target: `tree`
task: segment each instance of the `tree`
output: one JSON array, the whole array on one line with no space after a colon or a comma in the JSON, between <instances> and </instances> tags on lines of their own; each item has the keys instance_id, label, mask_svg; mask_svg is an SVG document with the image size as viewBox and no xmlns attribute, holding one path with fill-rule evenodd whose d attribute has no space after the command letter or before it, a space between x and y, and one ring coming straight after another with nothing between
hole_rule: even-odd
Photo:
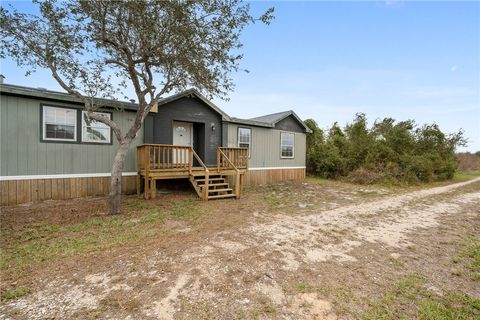
<instances>
[{"instance_id":1,"label":"tree","mask_svg":"<svg viewBox=\"0 0 480 320\"><path fill-rule=\"evenodd\" d=\"M273 18L273 7L257 19L251 15L249 5L238 0L224 1L174 1L152 0L113 1L103 0L34 0L40 10L38 15L19 12L13 7L0 9L0 58L11 57L17 64L28 68L27 75L39 68L49 69L53 77L66 92L82 100L89 119L109 125L119 144L111 170L110 213L120 213L121 191L121 175L127 153L146 116L164 95L174 90L182 90L189 86L195 87L210 97L215 96L226 99L227 93L233 89L231 73L240 70L239 62L242 58L240 36L243 29L248 25L258 21L269 24ZM138 110L132 126L125 132L113 121L95 112L102 109L99 98L115 98L129 85L133 87L138 105Z\"/></svg>"},{"instance_id":2,"label":"tree","mask_svg":"<svg viewBox=\"0 0 480 320\"><path fill-rule=\"evenodd\" d=\"M319 153L321 147L324 142L324 137L323 132L318 126L315 120L311 119L304 120L304 122L311 131L310 133L307 133L306 140L306 150L307 148L306 155L307 155L306 160L306 168L308 173L316 174L316 164L315 160L320 157Z\"/></svg>"}]
</instances>

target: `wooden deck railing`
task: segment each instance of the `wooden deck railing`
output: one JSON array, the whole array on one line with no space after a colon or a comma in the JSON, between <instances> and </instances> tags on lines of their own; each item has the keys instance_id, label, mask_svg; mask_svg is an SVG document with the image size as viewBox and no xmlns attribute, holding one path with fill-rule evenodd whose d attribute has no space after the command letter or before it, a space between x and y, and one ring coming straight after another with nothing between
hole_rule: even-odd
<instances>
[{"instance_id":1,"label":"wooden deck railing","mask_svg":"<svg viewBox=\"0 0 480 320\"><path fill-rule=\"evenodd\" d=\"M248 169L248 148L238 148L222 147L218 147L217 150L217 170L220 170L222 168L228 168L232 165L239 169Z\"/></svg>"},{"instance_id":2,"label":"wooden deck railing","mask_svg":"<svg viewBox=\"0 0 480 320\"><path fill-rule=\"evenodd\" d=\"M153 173L157 173L162 171L171 174L173 170L177 174L183 172L187 172L192 175L192 169L199 170L193 167L193 158L200 165L205 175L205 183L203 189L203 199L208 200L208 189L210 172L208 168L191 146L172 145L160 144L144 144L137 147L137 189L140 193L140 186L141 175L144 175L144 183L145 197L148 198L150 186L152 190L152 197L155 197L155 184L154 180L157 179ZM239 198L242 183L241 170L248 168L248 148L235 148L219 147L217 150L217 171L219 174L221 170L230 169L235 171L236 179L236 194Z\"/></svg>"},{"instance_id":3,"label":"wooden deck railing","mask_svg":"<svg viewBox=\"0 0 480 320\"><path fill-rule=\"evenodd\" d=\"M193 149L189 146L188 146L157 144L145 144L137 147L137 170L142 170L167 169L173 170L177 169L182 170L191 170L192 163Z\"/></svg>"},{"instance_id":4,"label":"wooden deck railing","mask_svg":"<svg viewBox=\"0 0 480 320\"><path fill-rule=\"evenodd\" d=\"M137 172L139 175L137 178L137 190L139 190L140 173L144 171L145 194L147 198L150 181L149 182L150 173L154 171L158 171L162 170L167 171L188 171L188 173L192 175L193 157L203 169L207 180L209 175L209 170L201 159L191 146L156 144L144 144L137 147ZM153 197L155 190L155 183L152 181ZM206 198L207 194L204 195Z\"/></svg>"},{"instance_id":5,"label":"wooden deck railing","mask_svg":"<svg viewBox=\"0 0 480 320\"><path fill-rule=\"evenodd\" d=\"M240 148L218 147L217 150L217 172L221 172L219 171L226 168L235 170L236 174L235 181L235 194L237 199L240 198L243 182L243 176L240 170L243 169L248 170L248 148Z\"/></svg>"}]
</instances>

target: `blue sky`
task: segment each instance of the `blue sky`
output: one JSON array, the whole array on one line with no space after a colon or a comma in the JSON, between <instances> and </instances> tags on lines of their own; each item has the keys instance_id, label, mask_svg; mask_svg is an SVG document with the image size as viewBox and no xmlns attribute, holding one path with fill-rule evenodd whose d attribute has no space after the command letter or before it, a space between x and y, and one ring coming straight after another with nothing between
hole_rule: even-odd
<instances>
[{"instance_id":1,"label":"blue sky","mask_svg":"<svg viewBox=\"0 0 480 320\"><path fill-rule=\"evenodd\" d=\"M251 72L234 74L236 89L230 95L230 101L215 100L216 104L232 116L247 118L269 113L292 109L303 119L314 118L323 129L337 121L344 125L358 112L364 112L371 121L385 117L392 117L398 120L413 119L419 124L437 122L444 131L453 132L462 128L471 142L465 150L480 151L480 2L386 2L252 2L252 11L258 14L274 5L276 18L269 27L259 24L249 27L242 36L245 57L241 65ZM1 71L10 83L59 89L47 72L39 72L26 79L13 63L3 61Z\"/></svg>"}]
</instances>

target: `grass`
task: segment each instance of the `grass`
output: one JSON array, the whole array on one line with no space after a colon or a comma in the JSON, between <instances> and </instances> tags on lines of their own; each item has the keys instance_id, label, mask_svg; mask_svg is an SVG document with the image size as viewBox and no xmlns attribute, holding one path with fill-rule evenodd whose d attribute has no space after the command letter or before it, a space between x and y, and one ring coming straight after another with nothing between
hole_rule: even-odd
<instances>
[{"instance_id":1,"label":"grass","mask_svg":"<svg viewBox=\"0 0 480 320\"><path fill-rule=\"evenodd\" d=\"M454 176L453 181L458 182L469 180L478 177L480 177L480 170L472 170L470 171L457 171Z\"/></svg>"},{"instance_id":2,"label":"grass","mask_svg":"<svg viewBox=\"0 0 480 320\"><path fill-rule=\"evenodd\" d=\"M319 297L324 297L334 305L336 314L340 316L349 314L351 315L355 315L356 307L361 301L355 294L350 287L333 286L322 283L310 283L303 281L299 282L295 282L284 286L284 290L291 295L294 295L300 293L309 293L313 292L318 294Z\"/></svg>"},{"instance_id":3,"label":"grass","mask_svg":"<svg viewBox=\"0 0 480 320\"><path fill-rule=\"evenodd\" d=\"M437 181L414 184L386 181L381 182L369 185L390 189L412 189L439 186L451 183L461 182L473 179L474 178L480 177L480 168L479 170L457 171L454 176L453 179L444 181ZM365 186L347 181L343 179L336 180L332 179L327 179L311 175L307 175L306 182L314 184L323 185L327 185L336 186L340 185L353 186Z\"/></svg>"},{"instance_id":4,"label":"grass","mask_svg":"<svg viewBox=\"0 0 480 320\"><path fill-rule=\"evenodd\" d=\"M419 303L419 318L427 320L444 320L479 319L480 315L480 300L462 293L449 293L437 301L433 299L425 299Z\"/></svg>"},{"instance_id":5,"label":"grass","mask_svg":"<svg viewBox=\"0 0 480 320\"><path fill-rule=\"evenodd\" d=\"M2 238L10 237L11 239L3 249L0 265L0 270L15 273L40 262L49 261L64 257L105 249L133 242L167 232L158 226L167 218L172 217L180 219L190 217L200 213L197 207L198 201L190 198L159 207L137 199L129 199L126 203L125 214L115 216L95 217L83 222L69 225L45 224L39 224L29 225L19 232L14 234L2 233Z\"/></svg>"},{"instance_id":6,"label":"grass","mask_svg":"<svg viewBox=\"0 0 480 320\"><path fill-rule=\"evenodd\" d=\"M480 319L480 299L468 295L461 292L447 292L441 295L427 289L427 279L420 275L413 273L400 278L392 285L385 286L382 292L378 292L380 297L369 300L358 297L350 287L332 286L321 284L314 285L307 282L296 282L285 287L286 291L293 295L298 293L315 292L321 297L325 297L334 306L336 314L342 317L367 320L419 319L424 320L461 320Z\"/></svg>"},{"instance_id":7,"label":"grass","mask_svg":"<svg viewBox=\"0 0 480 320\"><path fill-rule=\"evenodd\" d=\"M463 244L463 249L459 255L453 259L455 263L462 262L465 266L468 271L468 274L471 279L475 281L480 281L480 242L477 238L470 237L465 240Z\"/></svg>"},{"instance_id":8,"label":"grass","mask_svg":"<svg viewBox=\"0 0 480 320\"><path fill-rule=\"evenodd\" d=\"M381 319L387 320L394 319L414 319L431 320L478 319L480 316L480 299L465 294L460 292L449 292L442 296L437 295L426 289L426 279L416 274L411 274L402 278L392 287L387 290L379 300L369 301L367 310L362 313L361 318L366 320Z\"/></svg>"},{"instance_id":9,"label":"grass","mask_svg":"<svg viewBox=\"0 0 480 320\"><path fill-rule=\"evenodd\" d=\"M31 291L30 289L26 288L15 288L17 289L10 290L6 290L6 291L2 293L0 297L2 301L7 300L19 298L24 296L30 293Z\"/></svg>"},{"instance_id":10,"label":"grass","mask_svg":"<svg viewBox=\"0 0 480 320\"><path fill-rule=\"evenodd\" d=\"M281 206L284 203L275 195L269 195L264 197L265 202L271 207L273 208L277 208Z\"/></svg>"}]
</instances>

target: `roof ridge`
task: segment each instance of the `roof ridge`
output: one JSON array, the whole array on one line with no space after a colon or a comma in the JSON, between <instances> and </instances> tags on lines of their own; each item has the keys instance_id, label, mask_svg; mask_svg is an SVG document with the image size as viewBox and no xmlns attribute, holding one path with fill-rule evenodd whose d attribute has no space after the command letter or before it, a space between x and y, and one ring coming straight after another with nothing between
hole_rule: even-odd
<instances>
[{"instance_id":1,"label":"roof ridge","mask_svg":"<svg viewBox=\"0 0 480 320\"><path fill-rule=\"evenodd\" d=\"M262 117L276 115L278 114L291 113L294 111L292 110L285 110L287 111L283 111L272 113L266 114L259 116L250 118L248 119L253 119Z\"/></svg>"}]
</instances>

